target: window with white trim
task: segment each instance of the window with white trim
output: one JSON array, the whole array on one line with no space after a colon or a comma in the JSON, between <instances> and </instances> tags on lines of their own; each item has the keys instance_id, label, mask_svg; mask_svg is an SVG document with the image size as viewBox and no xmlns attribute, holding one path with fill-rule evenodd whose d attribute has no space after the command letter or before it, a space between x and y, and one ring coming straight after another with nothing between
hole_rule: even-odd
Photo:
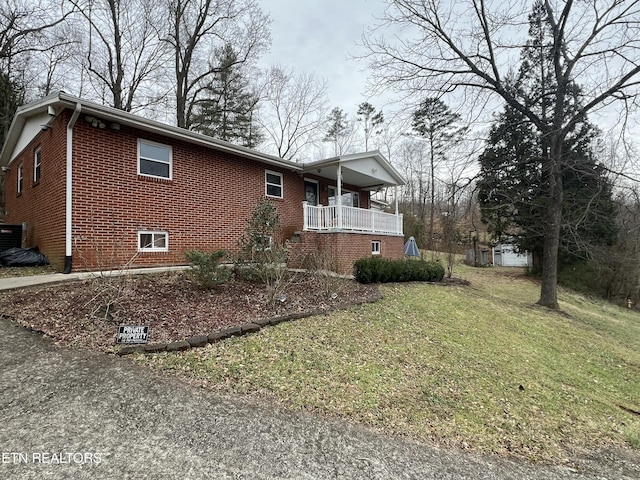
<instances>
[{"instance_id":1,"label":"window with white trim","mask_svg":"<svg viewBox=\"0 0 640 480\"><path fill-rule=\"evenodd\" d=\"M381 253L381 241L372 241L372 245L371 254L374 255L380 255Z\"/></svg>"},{"instance_id":2,"label":"window with white trim","mask_svg":"<svg viewBox=\"0 0 640 480\"><path fill-rule=\"evenodd\" d=\"M17 192L18 194L22 193L23 189L24 177L24 172L23 165L22 163L18 166L17 173Z\"/></svg>"},{"instance_id":3,"label":"window with white trim","mask_svg":"<svg viewBox=\"0 0 640 480\"><path fill-rule=\"evenodd\" d=\"M273 244L273 237L269 235L256 236L254 248L257 251L271 251Z\"/></svg>"},{"instance_id":4,"label":"window with white trim","mask_svg":"<svg viewBox=\"0 0 640 480\"><path fill-rule=\"evenodd\" d=\"M140 139L138 141L138 174L148 176L172 180L172 147L165 145Z\"/></svg>"},{"instance_id":5,"label":"window with white trim","mask_svg":"<svg viewBox=\"0 0 640 480\"><path fill-rule=\"evenodd\" d=\"M168 232L158 231L138 231L138 251L143 252L168 252Z\"/></svg>"},{"instance_id":6,"label":"window with white trim","mask_svg":"<svg viewBox=\"0 0 640 480\"><path fill-rule=\"evenodd\" d=\"M342 206L360 207L359 197L359 193L345 190L342 190L342 195L341 200ZM328 202L330 206L336 205L337 188L329 185L328 190L329 200Z\"/></svg>"},{"instance_id":7,"label":"window with white trim","mask_svg":"<svg viewBox=\"0 0 640 480\"><path fill-rule=\"evenodd\" d=\"M265 171L265 192L266 196L278 198L283 198L283 176L281 173L269 171Z\"/></svg>"},{"instance_id":8,"label":"window with white trim","mask_svg":"<svg viewBox=\"0 0 640 480\"><path fill-rule=\"evenodd\" d=\"M33 182L37 184L40 180L41 176L41 161L42 159L41 148L37 148L34 153L34 159L33 178Z\"/></svg>"}]
</instances>

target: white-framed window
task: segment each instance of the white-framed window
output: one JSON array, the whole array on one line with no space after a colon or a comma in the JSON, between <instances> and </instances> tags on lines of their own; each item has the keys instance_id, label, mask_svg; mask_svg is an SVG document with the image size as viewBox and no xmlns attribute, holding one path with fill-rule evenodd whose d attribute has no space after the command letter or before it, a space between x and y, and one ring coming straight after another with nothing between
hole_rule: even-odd
<instances>
[{"instance_id":1,"label":"white-framed window","mask_svg":"<svg viewBox=\"0 0 640 480\"><path fill-rule=\"evenodd\" d=\"M265 192L266 196L278 198L283 198L283 176L281 173L269 171L265 171Z\"/></svg>"},{"instance_id":2,"label":"white-framed window","mask_svg":"<svg viewBox=\"0 0 640 480\"><path fill-rule=\"evenodd\" d=\"M35 150L34 155L33 180L34 183L38 183L40 181L41 175L41 165L42 155L41 148L39 147Z\"/></svg>"},{"instance_id":3,"label":"white-framed window","mask_svg":"<svg viewBox=\"0 0 640 480\"><path fill-rule=\"evenodd\" d=\"M22 163L18 166L17 173L17 193L19 194L23 192L24 174L24 168Z\"/></svg>"},{"instance_id":4,"label":"white-framed window","mask_svg":"<svg viewBox=\"0 0 640 480\"><path fill-rule=\"evenodd\" d=\"M138 251L143 252L168 252L168 232L160 231L138 231Z\"/></svg>"},{"instance_id":5,"label":"white-framed window","mask_svg":"<svg viewBox=\"0 0 640 480\"><path fill-rule=\"evenodd\" d=\"M271 251L273 244L273 237L269 235L263 235L257 237L254 247L255 251Z\"/></svg>"},{"instance_id":6,"label":"white-framed window","mask_svg":"<svg viewBox=\"0 0 640 480\"><path fill-rule=\"evenodd\" d=\"M371 254L374 255L380 255L381 253L381 241L372 241L371 244Z\"/></svg>"},{"instance_id":7,"label":"white-framed window","mask_svg":"<svg viewBox=\"0 0 640 480\"><path fill-rule=\"evenodd\" d=\"M345 190L342 190L342 195L341 199L342 206L356 207L360 207L359 197L359 193ZM328 186L329 198L329 205L332 206L336 205L337 188L332 186Z\"/></svg>"},{"instance_id":8,"label":"white-framed window","mask_svg":"<svg viewBox=\"0 0 640 480\"><path fill-rule=\"evenodd\" d=\"M170 146L140 139L138 141L138 174L148 176L172 180L172 149Z\"/></svg>"},{"instance_id":9,"label":"white-framed window","mask_svg":"<svg viewBox=\"0 0 640 480\"><path fill-rule=\"evenodd\" d=\"M360 207L360 196L358 192L351 192L351 196L352 200L351 201L352 205L351 206L358 208Z\"/></svg>"}]
</instances>

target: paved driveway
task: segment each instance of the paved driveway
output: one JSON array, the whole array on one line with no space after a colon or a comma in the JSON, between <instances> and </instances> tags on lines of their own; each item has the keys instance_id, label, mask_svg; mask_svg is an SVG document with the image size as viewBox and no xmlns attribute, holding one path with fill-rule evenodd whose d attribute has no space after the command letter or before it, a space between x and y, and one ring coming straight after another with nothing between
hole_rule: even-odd
<instances>
[{"instance_id":1,"label":"paved driveway","mask_svg":"<svg viewBox=\"0 0 640 480\"><path fill-rule=\"evenodd\" d=\"M45 338L15 326L5 318L0 321L0 479L7 479L317 479L604 479L640 478L638 457L610 458L606 464L586 462L581 473L560 467L540 467L436 449L377 434L366 429L301 413L293 413L243 398L222 396L159 375L126 359L88 352L57 348Z\"/></svg>"}]
</instances>

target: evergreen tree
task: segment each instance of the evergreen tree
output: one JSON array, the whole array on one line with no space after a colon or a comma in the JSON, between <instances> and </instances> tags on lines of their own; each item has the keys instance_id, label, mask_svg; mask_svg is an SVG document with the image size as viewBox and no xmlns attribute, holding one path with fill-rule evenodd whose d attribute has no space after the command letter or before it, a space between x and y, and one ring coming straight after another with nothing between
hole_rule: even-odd
<instances>
[{"instance_id":1,"label":"evergreen tree","mask_svg":"<svg viewBox=\"0 0 640 480\"><path fill-rule=\"evenodd\" d=\"M431 249L433 245L433 240L435 216L435 191L436 169L439 162L445 160L447 148L459 140L463 129L456 124L460 119L459 115L451 111L447 105L438 98L427 98L420 105L413 115L412 126L415 132L427 141L429 152L429 169L430 187L424 185L421 171L418 186L422 203L420 218L423 223L425 219L424 209L427 189L430 193L430 210L429 229L427 243L427 248Z\"/></svg>"},{"instance_id":2,"label":"evergreen tree","mask_svg":"<svg viewBox=\"0 0 640 480\"><path fill-rule=\"evenodd\" d=\"M552 177L547 166L550 150L548 139L521 113L507 104L491 129L486 149L480 157L481 178L478 184L482 217L495 239L513 235L520 250L529 250L533 255L535 269L539 269L544 248L545 223L550 195L550 182L559 180L563 191L561 234L559 256L560 262L575 254L586 255L592 244L611 244L615 238L614 214L615 208L612 199L612 186L595 157L592 146L598 134L597 129L584 117L568 132L563 141L559 177ZM521 55L522 63L518 74L512 83L514 95L524 99L529 107L544 122L550 123L553 115L553 96L558 88L555 83L552 33L543 4L537 1L530 17L529 39ZM567 86L568 93L563 108L568 112L576 112L580 107L580 88L573 83Z\"/></svg>"},{"instance_id":3,"label":"evergreen tree","mask_svg":"<svg viewBox=\"0 0 640 480\"><path fill-rule=\"evenodd\" d=\"M25 89L16 82L11 79L9 75L0 71L0 150L3 145L14 115L18 107L24 103L25 99Z\"/></svg>"},{"instance_id":4,"label":"evergreen tree","mask_svg":"<svg viewBox=\"0 0 640 480\"><path fill-rule=\"evenodd\" d=\"M25 102L25 89L16 82L12 80L8 74L0 71L0 150L2 149L10 126L17 108ZM4 212L4 207L5 197L4 193L5 189L5 174L0 174L0 212Z\"/></svg>"},{"instance_id":5,"label":"evergreen tree","mask_svg":"<svg viewBox=\"0 0 640 480\"><path fill-rule=\"evenodd\" d=\"M358 120L363 123L365 138L365 151L368 151L369 145L368 147L369 140L373 134L379 134L381 130L375 131L376 127L380 126L384 121L384 116L382 110L376 112L374 106L368 102L364 102L359 105L357 113Z\"/></svg>"},{"instance_id":6,"label":"evergreen tree","mask_svg":"<svg viewBox=\"0 0 640 480\"><path fill-rule=\"evenodd\" d=\"M205 89L206 95L197 103L196 112L192 118L192 129L201 133L223 140L254 149L262 140L263 136L260 132L254 117L259 99L257 95L250 91L249 84L241 69L238 55L231 45L227 44L218 54L218 68L214 79Z\"/></svg>"},{"instance_id":7,"label":"evergreen tree","mask_svg":"<svg viewBox=\"0 0 640 480\"><path fill-rule=\"evenodd\" d=\"M340 107L335 107L330 113L327 119L328 126L324 141L332 142L334 145L335 156L343 153L344 147L343 145L344 141L349 135L351 133L349 124L347 119L347 115Z\"/></svg>"}]
</instances>

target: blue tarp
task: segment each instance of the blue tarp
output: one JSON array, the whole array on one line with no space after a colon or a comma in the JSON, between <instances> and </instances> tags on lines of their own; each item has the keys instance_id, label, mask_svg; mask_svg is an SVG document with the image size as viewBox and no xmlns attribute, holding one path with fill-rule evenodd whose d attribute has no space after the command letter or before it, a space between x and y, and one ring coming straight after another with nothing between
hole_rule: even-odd
<instances>
[{"instance_id":1,"label":"blue tarp","mask_svg":"<svg viewBox=\"0 0 640 480\"><path fill-rule=\"evenodd\" d=\"M404 255L410 257L420 257L420 253L415 240L413 236L411 236L404 246Z\"/></svg>"}]
</instances>

